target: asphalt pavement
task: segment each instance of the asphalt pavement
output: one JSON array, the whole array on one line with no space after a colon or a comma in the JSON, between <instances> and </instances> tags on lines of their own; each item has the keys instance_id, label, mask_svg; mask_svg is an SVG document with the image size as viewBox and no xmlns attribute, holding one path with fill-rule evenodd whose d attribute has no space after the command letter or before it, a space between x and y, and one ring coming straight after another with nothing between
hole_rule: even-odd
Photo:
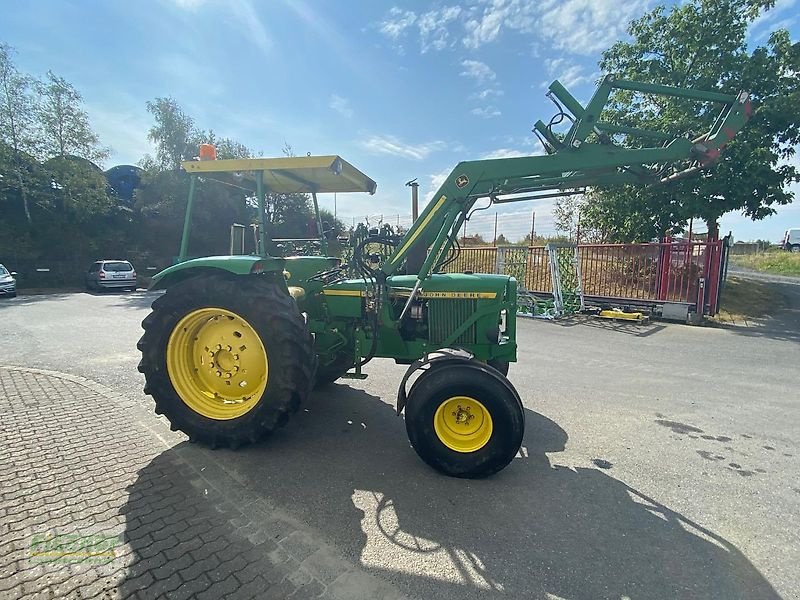
<instances>
[{"instance_id":1,"label":"asphalt pavement","mask_svg":"<svg viewBox=\"0 0 800 600\"><path fill-rule=\"evenodd\" d=\"M382 359L367 365L368 380L330 386L315 393L288 426L264 442L245 450L208 452L222 471L256 497L288 514L338 553L412 598L725 598L800 598L800 457L798 400L800 329L795 309L759 327L697 327L660 323L641 325L580 318L556 322L522 320L518 327L520 359L509 371L526 407L527 428L521 455L494 478L478 481L447 479L428 469L414 454L392 406L404 368ZM154 294L69 294L0 301L0 336L4 350L0 364L42 368L85 377L124 394L139 406L150 407L150 399L143 395L135 345ZM175 451L189 457L206 451L180 441ZM153 424L167 427L153 414Z\"/></svg>"}]
</instances>

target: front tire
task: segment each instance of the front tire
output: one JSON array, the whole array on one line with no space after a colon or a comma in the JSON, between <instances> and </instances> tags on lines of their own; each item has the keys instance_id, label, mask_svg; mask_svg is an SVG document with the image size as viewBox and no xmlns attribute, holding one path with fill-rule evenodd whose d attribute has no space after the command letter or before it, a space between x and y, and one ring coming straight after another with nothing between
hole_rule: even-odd
<instances>
[{"instance_id":1,"label":"front tire","mask_svg":"<svg viewBox=\"0 0 800 600\"><path fill-rule=\"evenodd\" d=\"M289 415L296 411L309 394L315 366L311 337L294 301L279 284L263 276L237 276L215 275L195 277L172 286L153 303L153 311L142 323L145 332L138 345L143 355L139 367L146 380L145 392L155 399L156 413L165 415L174 430L181 430L193 440L215 447L222 446L235 447L256 441L287 422Z\"/></svg>"},{"instance_id":2,"label":"front tire","mask_svg":"<svg viewBox=\"0 0 800 600\"><path fill-rule=\"evenodd\" d=\"M499 359L491 359L486 363L501 373L504 377L508 377L510 362Z\"/></svg>"},{"instance_id":3,"label":"front tire","mask_svg":"<svg viewBox=\"0 0 800 600\"><path fill-rule=\"evenodd\" d=\"M430 369L422 374L410 390L406 407L406 427L410 442L420 458L433 468L449 476L465 478L483 478L500 471L513 460L520 448L524 432L524 409L516 392L507 379L492 368L474 361L466 361Z\"/></svg>"}]
</instances>

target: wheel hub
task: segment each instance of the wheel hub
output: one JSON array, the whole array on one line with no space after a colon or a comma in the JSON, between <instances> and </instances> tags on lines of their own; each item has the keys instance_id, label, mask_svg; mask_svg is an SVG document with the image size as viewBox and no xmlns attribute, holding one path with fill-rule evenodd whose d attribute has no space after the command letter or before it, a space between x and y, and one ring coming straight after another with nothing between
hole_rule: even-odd
<instances>
[{"instance_id":1,"label":"wheel hub","mask_svg":"<svg viewBox=\"0 0 800 600\"><path fill-rule=\"evenodd\" d=\"M174 388L186 405L196 412L210 418L222 420L240 417L254 407L265 391L268 375L268 359L261 339L246 320L237 314L223 308L202 308L189 313L180 320L172 332L167 347L167 369Z\"/></svg>"},{"instance_id":2,"label":"wheel hub","mask_svg":"<svg viewBox=\"0 0 800 600\"><path fill-rule=\"evenodd\" d=\"M451 413L453 417L455 417L456 424L463 425L468 425L470 421L474 419L476 416L470 413L471 408L470 405L464 408L460 405L458 405L457 410Z\"/></svg>"},{"instance_id":3,"label":"wheel hub","mask_svg":"<svg viewBox=\"0 0 800 600\"><path fill-rule=\"evenodd\" d=\"M490 440L493 430L493 423L490 413L483 404L474 398L463 396L454 396L443 401L439 406L434 416L434 429L439 440L450 449L462 453L474 452L485 446Z\"/></svg>"}]
</instances>

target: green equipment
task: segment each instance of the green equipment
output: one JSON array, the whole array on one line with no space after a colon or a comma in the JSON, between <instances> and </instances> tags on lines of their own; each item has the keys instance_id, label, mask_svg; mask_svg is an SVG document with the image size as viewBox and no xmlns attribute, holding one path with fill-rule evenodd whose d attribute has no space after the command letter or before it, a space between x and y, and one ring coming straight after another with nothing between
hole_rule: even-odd
<instances>
[{"instance_id":1,"label":"green equipment","mask_svg":"<svg viewBox=\"0 0 800 600\"><path fill-rule=\"evenodd\" d=\"M146 378L145 393L154 396L156 411L195 441L234 448L257 440L286 422L315 387L343 378L364 378L363 365L375 358L390 358L409 367L398 388L397 413L405 412L406 433L419 456L438 471L457 477L483 477L501 470L517 455L522 441L525 420L522 399L506 377L509 363L516 360L517 282L509 275L440 272L459 253L457 235L479 200L499 204L581 192L586 186L628 183L648 185L684 177L716 162L724 146L751 116L747 93L732 95L637 83L606 76L585 108L556 81L548 89L560 112L547 126L541 120L534 125L547 155L459 162L406 234L399 237L388 229L359 229L350 240L348 262L326 255L326 237L319 215L317 193L375 192L375 182L337 155L233 160L210 159L184 162L190 183L179 262L154 276L151 289L165 289L143 322L140 370ZM187 259L195 186L199 178L234 177L238 185L249 186L259 203L256 254ZM676 96L698 103L722 105L720 115L707 133L693 138L680 131L672 136L602 121L601 114L614 89L640 94ZM310 193L316 209L319 256L276 256L275 243L268 234L264 193ZM554 132L552 126L567 117L572 123L565 135Z\"/></svg>"}]
</instances>

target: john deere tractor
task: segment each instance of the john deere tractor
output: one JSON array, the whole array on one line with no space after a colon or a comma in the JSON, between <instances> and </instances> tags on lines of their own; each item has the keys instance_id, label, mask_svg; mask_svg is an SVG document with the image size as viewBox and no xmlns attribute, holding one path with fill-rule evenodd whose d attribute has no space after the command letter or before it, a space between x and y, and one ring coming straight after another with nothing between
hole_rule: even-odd
<instances>
[{"instance_id":1,"label":"john deere tractor","mask_svg":"<svg viewBox=\"0 0 800 600\"><path fill-rule=\"evenodd\" d=\"M484 477L503 469L519 451L524 431L524 410L520 396L506 377L509 363L516 360L516 280L500 275L441 272L458 254L457 234L478 202L500 204L582 192L586 186L625 184L655 185L691 175L711 165L752 113L746 92L734 95L638 83L605 76L585 108L556 81L548 89L560 112L548 124L538 121L533 128L548 153L536 156L459 162L408 232L400 238L387 230L365 231L351 243L350 261L324 255L326 241L318 209L318 193L375 192L376 182L336 155L218 161L208 147L198 160L182 163L191 180L179 261L153 277L152 289L165 289L143 322L140 371L146 376L145 392L153 396L157 411L196 442L233 448L253 442L286 423L315 387L342 378L364 378L363 367L374 358L388 358L410 366L398 389L397 414L405 413L406 428L413 448L426 463L445 474L460 477ZM196 180L234 177L240 186L248 186L258 203L259 224L254 254L188 258L189 237ZM687 106L719 107L719 115L710 130L696 137L679 130L672 135L605 122L601 114L614 90L625 90L641 96L672 96L688 100ZM265 193L310 193L316 210L316 231L323 256L278 256L267 227ZM554 124L567 118L572 124L566 133L553 131Z\"/></svg>"}]
</instances>

